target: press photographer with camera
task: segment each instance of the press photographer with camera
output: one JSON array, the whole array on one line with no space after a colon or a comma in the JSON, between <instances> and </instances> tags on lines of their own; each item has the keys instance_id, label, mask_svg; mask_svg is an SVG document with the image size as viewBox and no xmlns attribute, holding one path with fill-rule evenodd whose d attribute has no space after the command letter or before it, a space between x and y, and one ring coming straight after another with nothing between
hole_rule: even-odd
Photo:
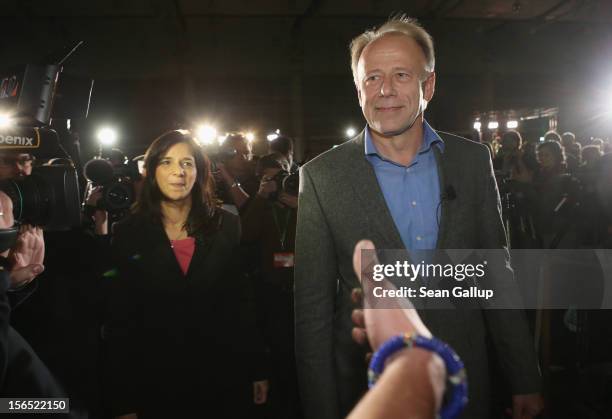
<instances>
[{"instance_id":1,"label":"press photographer with camera","mask_svg":"<svg viewBox=\"0 0 612 419\"><path fill-rule=\"evenodd\" d=\"M243 230L242 241L254 254L257 274L253 275L261 327L270 349L271 361L271 384L270 405L272 418L297 418L300 409L297 385L293 339L294 332L293 301L293 286L295 237L297 214L298 175L288 173L289 163L279 154L269 154L259 159L257 166L257 173L261 180L257 194L250 199L241 213Z\"/></svg>"},{"instance_id":2,"label":"press photographer with camera","mask_svg":"<svg viewBox=\"0 0 612 419\"><path fill-rule=\"evenodd\" d=\"M281 135L269 142L269 153L277 153L282 155L284 159L288 162L289 167L288 171L291 173L295 172L300 168L294 160L294 149L293 140L289 137Z\"/></svg>"},{"instance_id":3,"label":"press photographer with camera","mask_svg":"<svg viewBox=\"0 0 612 419\"><path fill-rule=\"evenodd\" d=\"M107 153L99 155L85 164L83 172L87 183L85 190L85 201L83 207L83 211L86 218L86 224L90 224L94 234L98 236L108 235L112 228L112 224L122 219L129 213L129 209L134 203L142 182L142 178L139 167L139 162L142 156L138 156L131 160L118 148L113 148Z\"/></svg>"},{"instance_id":4,"label":"press photographer with camera","mask_svg":"<svg viewBox=\"0 0 612 419\"><path fill-rule=\"evenodd\" d=\"M210 157L212 162L212 170L216 185L216 194L218 198L222 200L225 208L236 214L241 210L250 197L255 194L257 186L255 177L254 162L252 159L252 148L250 143L245 136L240 133L231 133L225 140L217 152L210 153Z\"/></svg>"},{"instance_id":5,"label":"press photographer with camera","mask_svg":"<svg viewBox=\"0 0 612 419\"><path fill-rule=\"evenodd\" d=\"M42 272L43 265L35 263L28 265L26 270L22 269L11 269L5 263L16 234L13 213L12 202L8 195L0 190L0 259L4 262L0 268L0 393L5 397L67 397L61 387L28 343L9 323L12 310L28 295L21 293L10 292L15 283L20 283L29 281L38 273ZM25 278L19 278L28 272Z\"/></svg>"}]
</instances>

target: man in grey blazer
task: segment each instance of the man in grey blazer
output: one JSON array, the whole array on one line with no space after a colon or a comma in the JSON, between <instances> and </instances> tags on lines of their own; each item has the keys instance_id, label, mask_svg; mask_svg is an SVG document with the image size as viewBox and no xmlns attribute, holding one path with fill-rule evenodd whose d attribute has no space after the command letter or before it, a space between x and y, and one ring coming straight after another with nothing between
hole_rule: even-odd
<instances>
[{"instance_id":1,"label":"man in grey blazer","mask_svg":"<svg viewBox=\"0 0 612 419\"><path fill-rule=\"evenodd\" d=\"M434 131L424 119L423 112L434 94L435 84L433 40L412 18L393 18L376 30L364 32L351 43L352 70L359 100L367 125L356 138L317 157L302 168L296 243L295 286L296 354L302 403L306 419L333 419L345 416L365 391L366 369L363 350L351 340L351 290L360 286L351 266L354 244L365 238L372 240L378 249L504 249L507 245L500 213L500 200L487 147L453 135ZM422 311L421 316L434 335L446 341L459 353L467 367L470 400L464 418L486 418L489 414L489 377L486 342L490 338L513 398L514 417L533 417L541 410L542 401L539 395L539 373L532 343L523 313L517 310L454 309Z\"/></svg>"}]
</instances>

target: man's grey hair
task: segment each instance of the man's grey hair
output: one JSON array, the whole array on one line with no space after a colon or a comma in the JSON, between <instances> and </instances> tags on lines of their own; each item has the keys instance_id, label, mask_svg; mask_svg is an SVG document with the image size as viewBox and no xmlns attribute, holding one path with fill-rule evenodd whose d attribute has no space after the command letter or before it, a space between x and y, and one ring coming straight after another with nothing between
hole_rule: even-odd
<instances>
[{"instance_id":1,"label":"man's grey hair","mask_svg":"<svg viewBox=\"0 0 612 419\"><path fill-rule=\"evenodd\" d=\"M429 33L420 25L416 19L401 14L392 17L380 27L366 31L352 40L350 45L351 67L355 84L358 86L357 73L357 68L359 60L363 51L367 45L387 34L400 34L412 38L420 47L424 54L426 61L424 71L430 73L434 71L435 63L435 59L433 39Z\"/></svg>"}]
</instances>

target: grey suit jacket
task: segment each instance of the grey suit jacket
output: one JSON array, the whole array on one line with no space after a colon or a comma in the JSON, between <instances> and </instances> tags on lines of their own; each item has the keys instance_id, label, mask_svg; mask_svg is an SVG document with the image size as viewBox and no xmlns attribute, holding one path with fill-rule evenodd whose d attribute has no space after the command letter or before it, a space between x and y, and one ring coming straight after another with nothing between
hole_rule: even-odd
<instances>
[{"instance_id":1,"label":"grey suit jacket","mask_svg":"<svg viewBox=\"0 0 612 419\"><path fill-rule=\"evenodd\" d=\"M364 153L364 132L354 139L317 157L301 169L296 246L295 287L296 355L301 396L306 418L327 419L345 417L366 389L366 369L364 350L351 341L351 289L360 286L351 266L354 245L363 238L371 239L378 249L400 249L404 246L385 201L375 174ZM488 417L488 376L486 338L491 339L505 376L513 394L525 394L539 391L539 372L532 342L523 313L517 310L458 309L452 310L423 310L420 314L432 333L450 344L464 360L468 372L470 402L465 414L468 418ZM485 146L450 134L438 132L446 145L443 154L435 147L441 191L452 185L456 199L442 199L440 225L437 246L441 249L499 249L508 247L501 217L500 202L489 153ZM507 275L512 281L512 271L508 270Z\"/></svg>"}]
</instances>

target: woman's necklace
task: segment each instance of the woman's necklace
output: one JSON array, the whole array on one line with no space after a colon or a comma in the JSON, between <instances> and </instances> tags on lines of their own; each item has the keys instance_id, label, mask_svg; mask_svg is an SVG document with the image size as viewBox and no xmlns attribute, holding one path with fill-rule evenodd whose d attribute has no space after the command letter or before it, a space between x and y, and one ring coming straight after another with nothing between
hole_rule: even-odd
<instances>
[{"instance_id":1,"label":"woman's necklace","mask_svg":"<svg viewBox=\"0 0 612 419\"><path fill-rule=\"evenodd\" d=\"M172 248L174 247L173 242L179 240L184 239L188 237L187 232L184 228L184 223L179 224L167 224L165 228L166 233L168 236Z\"/></svg>"}]
</instances>

